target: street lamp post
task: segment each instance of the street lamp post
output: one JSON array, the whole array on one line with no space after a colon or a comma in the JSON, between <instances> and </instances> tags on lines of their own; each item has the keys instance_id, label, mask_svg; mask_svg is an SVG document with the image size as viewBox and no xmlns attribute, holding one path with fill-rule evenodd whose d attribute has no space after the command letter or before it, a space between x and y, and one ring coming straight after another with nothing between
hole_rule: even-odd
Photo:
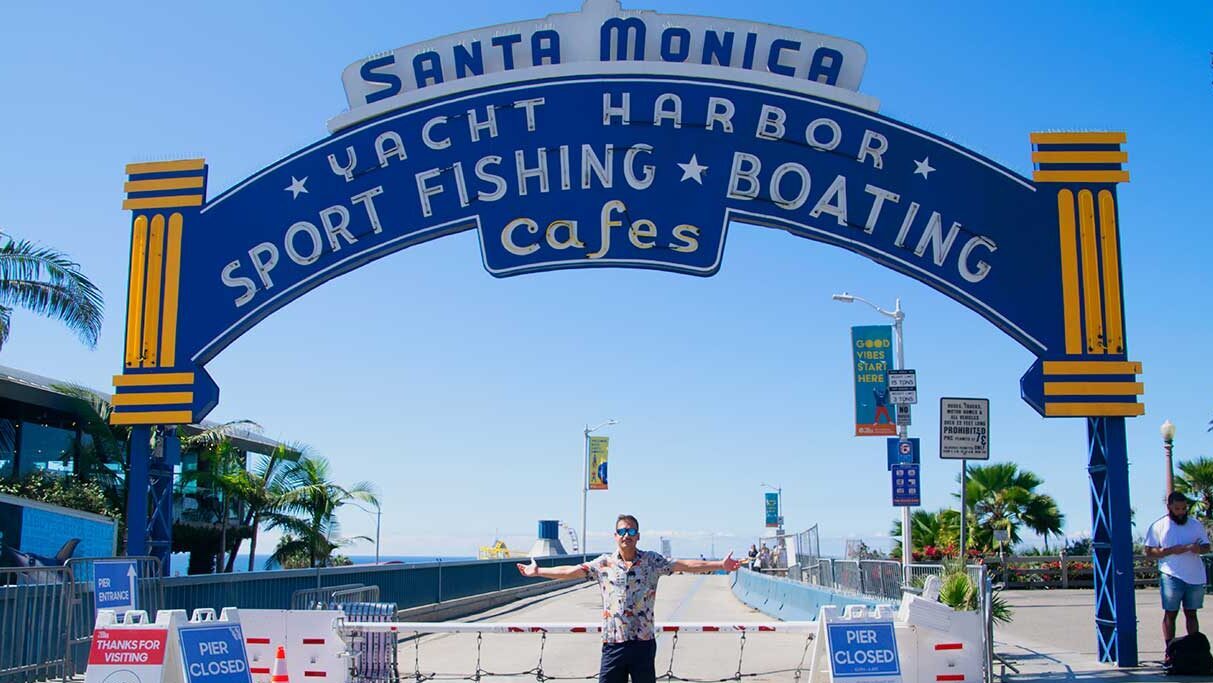
<instances>
[{"instance_id":1,"label":"street lamp post","mask_svg":"<svg viewBox=\"0 0 1213 683\"><path fill-rule=\"evenodd\" d=\"M581 540L583 558L588 554L588 538L586 534L587 503L589 487L590 443L590 434L602 428L618 424L618 420L613 419L608 420L592 428L587 425L584 430L584 453L583 466L582 489Z\"/></svg>"},{"instance_id":2,"label":"street lamp post","mask_svg":"<svg viewBox=\"0 0 1213 683\"><path fill-rule=\"evenodd\" d=\"M845 303L852 303L856 301L866 304L882 315L892 318L894 322L894 338L896 357L895 369L905 369L903 337L903 323L905 315L900 305L900 298L895 299L895 308L891 311L884 309L861 297L845 293L831 295L833 300ZM903 577L909 577L909 567L912 557L912 537L910 521L910 510L909 506L902 506L902 555ZM907 440L908 428L901 424L898 428L899 440ZM961 514L963 519L964 513L962 509Z\"/></svg>"},{"instance_id":3,"label":"street lamp post","mask_svg":"<svg viewBox=\"0 0 1213 683\"><path fill-rule=\"evenodd\" d=\"M1160 430L1164 445L1164 450L1166 462L1166 495L1169 496L1174 490L1173 465L1172 457L1173 449L1173 441L1176 429L1174 424L1168 419L1161 425Z\"/></svg>"}]
</instances>

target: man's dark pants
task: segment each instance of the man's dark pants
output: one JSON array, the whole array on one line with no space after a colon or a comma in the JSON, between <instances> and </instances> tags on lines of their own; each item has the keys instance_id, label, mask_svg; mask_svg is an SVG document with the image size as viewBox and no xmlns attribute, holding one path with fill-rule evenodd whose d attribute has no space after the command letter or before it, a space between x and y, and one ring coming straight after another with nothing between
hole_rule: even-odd
<instances>
[{"instance_id":1,"label":"man's dark pants","mask_svg":"<svg viewBox=\"0 0 1213 683\"><path fill-rule=\"evenodd\" d=\"M622 643L604 643L602 649L599 683L626 683L630 675L632 683L655 683L656 639L652 640L633 640Z\"/></svg>"}]
</instances>

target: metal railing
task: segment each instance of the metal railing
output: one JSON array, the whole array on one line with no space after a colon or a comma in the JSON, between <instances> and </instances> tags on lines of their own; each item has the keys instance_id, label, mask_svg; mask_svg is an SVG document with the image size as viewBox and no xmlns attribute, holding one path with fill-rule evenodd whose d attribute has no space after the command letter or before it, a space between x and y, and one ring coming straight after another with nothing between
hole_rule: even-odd
<instances>
[{"instance_id":1,"label":"metal railing","mask_svg":"<svg viewBox=\"0 0 1213 683\"><path fill-rule=\"evenodd\" d=\"M65 564L71 575L70 607L71 617L68 627L67 675L72 676L83 671L86 665L96 616L95 585L95 562L113 560L135 563L137 578L135 584L135 603L137 608L154 617L157 611L165 607L159 558L147 556L108 558L72 558Z\"/></svg>"},{"instance_id":2,"label":"metal railing","mask_svg":"<svg viewBox=\"0 0 1213 683\"><path fill-rule=\"evenodd\" d=\"M902 590L901 569L899 562L884 560L842 560L818 557L816 561L800 568L800 574L803 581L833 590L838 590L896 600L900 598Z\"/></svg>"},{"instance_id":3,"label":"metal railing","mask_svg":"<svg viewBox=\"0 0 1213 683\"><path fill-rule=\"evenodd\" d=\"M64 567L0 568L0 683L30 683L41 680L72 677L85 669L95 619L94 564L98 559L135 560L140 578L137 583L137 607L153 615L159 609L216 610L229 607L281 609L315 601L330 601L336 605L387 605L394 611L531 585L545 580L522 577L514 566L516 560L445 562L343 567L175 577L159 577L159 565L154 558L92 558L69 561ZM579 561L582 556L568 555L537 559L538 565L547 567Z\"/></svg>"},{"instance_id":4,"label":"metal railing","mask_svg":"<svg viewBox=\"0 0 1213 683\"><path fill-rule=\"evenodd\" d=\"M294 592L291 597L290 604L290 609L297 610L328 609L334 601L334 594L348 590L357 590L365 587L361 584L345 584L318 588L301 589Z\"/></svg>"},{"instance_id":5,"label":"metal railing","mask_svg":"<svg viewBox=\"0 0 1213 683\"><path fill-rule=\"evenodd\" d=\"M72 577L68 567L25 567L21 568L0 568L0 655L0 683L26 683L53 678L66 678L71 670L67 655L72 612L71 607Z\"/></svg>"}]
</instances>

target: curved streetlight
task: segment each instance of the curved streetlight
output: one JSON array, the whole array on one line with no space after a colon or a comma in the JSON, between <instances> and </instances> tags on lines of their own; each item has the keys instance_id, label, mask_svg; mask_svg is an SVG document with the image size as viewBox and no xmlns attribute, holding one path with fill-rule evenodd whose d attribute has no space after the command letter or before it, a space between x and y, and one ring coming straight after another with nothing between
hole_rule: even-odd
<instances>
[{"instance_id":1,"label":"curved streetlight","mask_svg":"<svg viewBox=\"0 0 1213 683\"><path fill-rule=\"evenodd\" d=\"M853 303L857 301L866 304L880 314L893 319L896 362L895 369L905 369L903 341L903 324L905 314L900 305L900 298L895 299L895 307L891 312L862 297L844 292L832 295L832 300L844 303ZM909 576L909 568L912 558L912 538L909 506L902 506L902 554L903 576L907 581ZM965 556L964 543L965 535L964 502L962 497L961 518L961 557ZM898 428L898 437L903 440L907 439L908 428L901 424ZM961 489L963 497L965 487L964 480L966 461L962 460L962 476Z\"/></svg>"},{"instance_id":2,"label":"curved streetlight","mask_svg":"<svg viewBox=\"0 0 1213 683\"><path fill-rule=\"evenodd\" d=\"M592 428L587 425L584 430L584 455L583 462L581 531L582 555L586 556L588 552L588 539L586 532L587 503L589 487L590 445L590 434L602 428L618 424L618 420L611 418Z\"/></svg>"},{"instance_id":3,"label":"curved streetlight","mask_svg":"<svg viewBox=\"0 0 1213 683\"><path fill-rule=\"evenodd\" d=\"M1169 496L1174 490L1173 467L1172 460L1173 446L1173 442L1176 430L1175 425L1168 419L1160 426L1160 433L1163 439L1166 464L1166 495Z\"/></svg>"}]
</instances>

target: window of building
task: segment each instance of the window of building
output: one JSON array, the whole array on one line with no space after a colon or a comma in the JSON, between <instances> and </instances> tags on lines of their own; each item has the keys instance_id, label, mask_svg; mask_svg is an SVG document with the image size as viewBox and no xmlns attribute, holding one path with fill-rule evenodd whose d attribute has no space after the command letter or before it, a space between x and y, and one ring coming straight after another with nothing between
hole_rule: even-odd
<instances>
[{"instance_id":1,"label":"window of building","mask_svg":"<svg viewBox=\"0 0 1213 683\"><path fill-rule=\"evenodd\" d=\"M0 479L12 478L15 461L16 447L16 430L14 421L7 418L0 418Z\"/></svg>"},{"instance_id":2,"label":"window of building","mask_svg":"<svg viewBox=\"0 0 1213 683\"><path fill-rule=\"evenodd\" d=\"M26 421L21 426L20 450L18 454L19 469L18 476L24 476L36 472L59 475L69 475L73 473L73 455L76 431Z\"/></svg>"}]
</instances>

